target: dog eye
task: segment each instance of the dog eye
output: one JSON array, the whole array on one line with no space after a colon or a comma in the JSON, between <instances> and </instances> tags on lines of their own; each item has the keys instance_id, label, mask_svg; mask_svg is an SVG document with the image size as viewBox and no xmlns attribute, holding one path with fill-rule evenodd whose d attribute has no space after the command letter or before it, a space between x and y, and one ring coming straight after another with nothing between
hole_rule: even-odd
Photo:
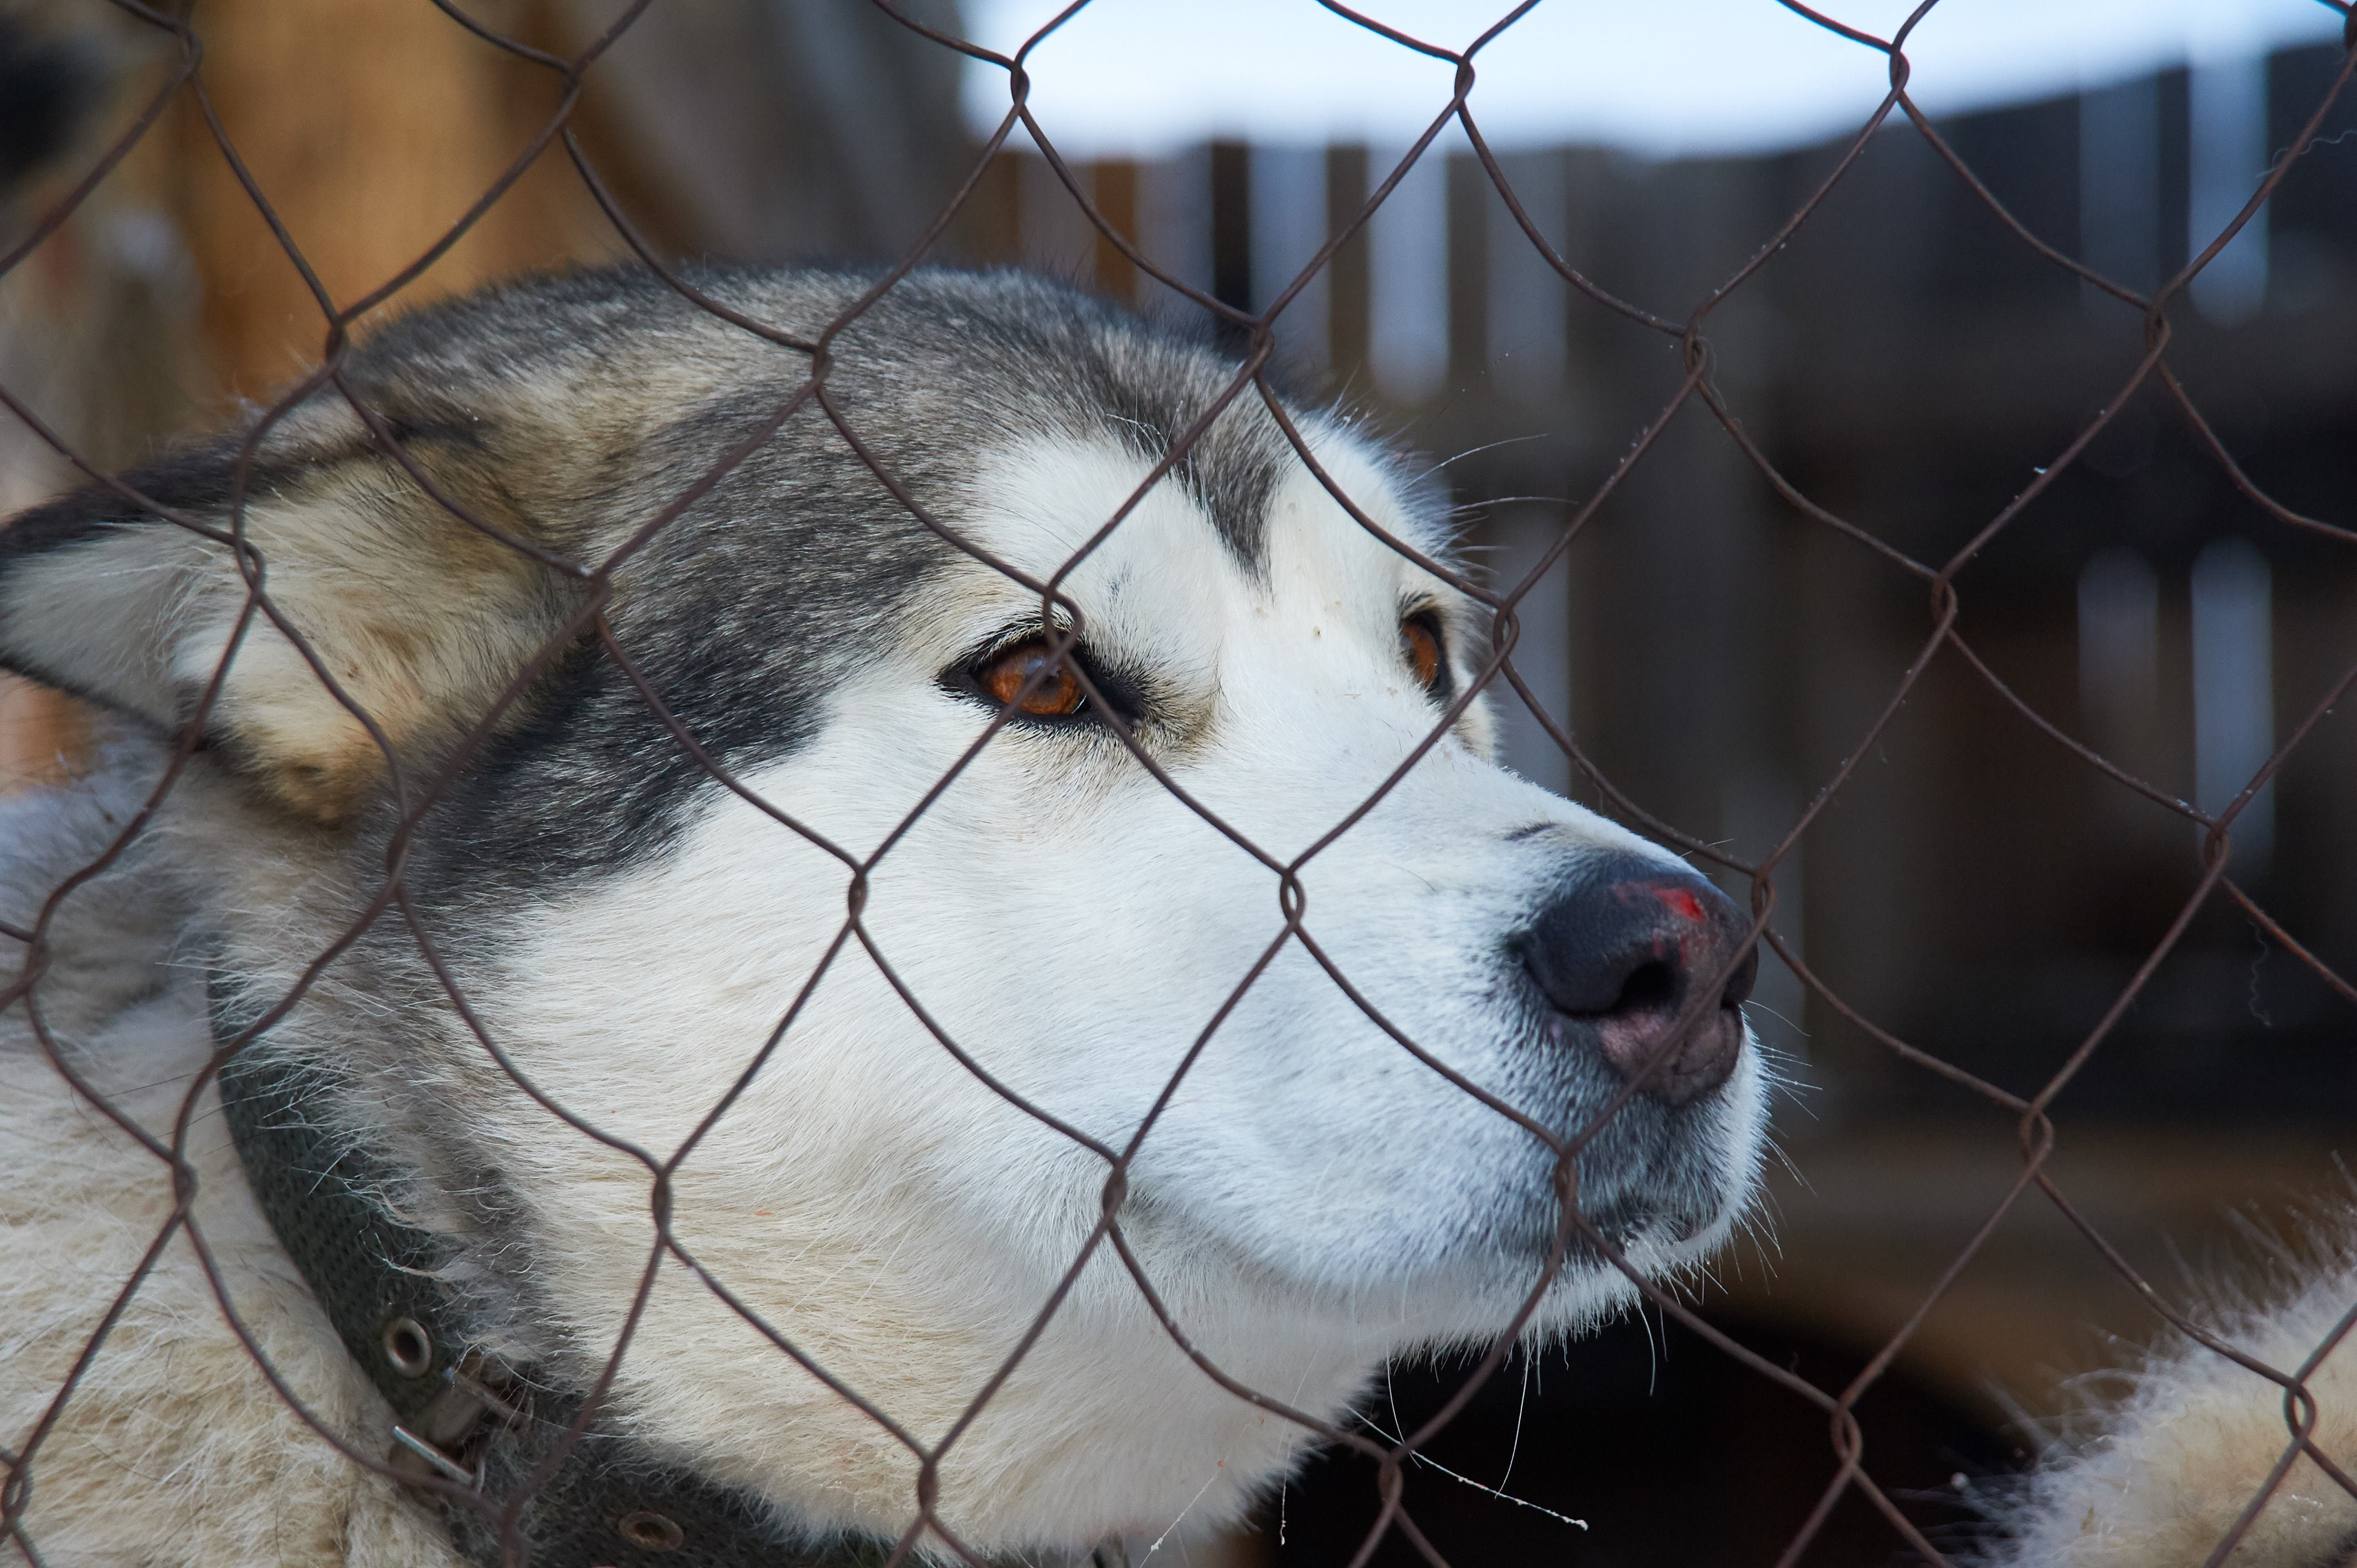
<instances>
[{"instance_id":1,"label":"dog eye","mask_svg":"<svg viewBox=\"0 0 2357 1568\"><path fill-rule=\"evenodd\" d=\"M1086 695L1069 660L1060 660L1053 641L1043 635L1021 641L989 657L974 672L980 691L1003 705L1012 705L1019 713L1040 717L1069 717L1085 706ZM1023 693L1024 685L1044 668L1051 666L1027 695Z\"/></svg>"},{"instance_id":2,"label":"dog eye","mask_svg":"<svg viewBox=\"0 0 2357 1568\"><path fill-rule=\"evenodd\" d=\"M1404 621L1399 628L1403 653L1419 682L1428 692L1437 691L1443 670L1442 650L1437 631L1428 616L1419 615Z\"/></svg>"}]
</instances>

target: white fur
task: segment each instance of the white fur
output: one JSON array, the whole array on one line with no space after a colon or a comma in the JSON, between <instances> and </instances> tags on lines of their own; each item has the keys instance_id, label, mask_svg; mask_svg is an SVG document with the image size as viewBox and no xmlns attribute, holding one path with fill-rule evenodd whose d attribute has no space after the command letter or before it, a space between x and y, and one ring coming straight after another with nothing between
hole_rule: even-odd
<instances>
[{"instance_id":1,"label":"white fur","mask_svg":"<svg viewBox=\"0 0 2357 1568\"><path fill-rule=\"evenodd\" d=\"M1538 1271L1486 1239L1494 1217L1546 1192L1544 1145L1404 1052L1292 943L1220 1026L1137 1154L1123 1226L1157 1290L1197 1346L1235 1378L1307 1410L1337 1415L1387 1355L1502 1333ZM1002 1100L945 1053L855 944L828 971L775 1056L681 1173L676 1232L718 1279L923 1443L939 1442L1016 1346L1095 1222L1105 1163ZM866 929L942 1029L1011 1090L1112 1146L1125 1145L1195 1040L1282 927L1278 877L1181 803L1107 739L1004 731L888 853L872 877ZM1148 739L1182 789L1281 862L1303 853L1385 781L1436 722L1398 650L1402 604L1451 594L1369 535L1302 472L1274 500L1265 572L1235 562L1178 485L1163 484L1069 582L1099 656L1147 667L1174 688L1186 734ZM516 940L461 974L490 1030L547 1092L599 1125L668 1155L770 1035L845 918L843 865L716 786L679 843L586 896L503 912ZM31 1528L57 1563L446 1563L436 1521L335 1457L260 1384L176 1242L42 1453ZM1060 1312L944 1463L942 1517L985 1550L1228 1522L1300 1452L1299 1430L1223 1391L1182 1357L1108 1250L1100 1250ZM1478 706L1362 821L1304 867L1308 930L1378 1008L1426 1049L1512 1104L1537 1082L1500 979L1502 950L1581 848L1668 855L1494 766ZM634 1431L822 1524L898 1531L912 1513L914 1459L673 1265L666 1267L615 1390ZM0 1247L0 1434L24 1434L171 1202L164 1169L68 1093L19 1035L0 1045L0 1134L12 1169L40 1171ZM977 564L926 607L891 656L835 681L817 738L746 781L776 805L858 856L880 844L987 722L938 671L1039 601ZM652 1241L644 1171L536 1110L443 1021L445 1053L470 1082L471 1137L498 1161L536 1228L533 1280L569 1342L610 1343ZM390 1423L270 1241L210 1115L191 1136L208 1235L270 1357L330 1425L377 1449ZM188 916L151 897L133 948L65 989L93 1000L76 1049L161 1123L206 1044L194 976L162 964ZM962 527L1021 566L1051 572L1145 475L1145 464L1109 446L1035 446L977 473ZM1724 1178L1717 1222L1683 1241L1639 1230L1631 1255L1658 1273L1704 1257L1749 1201L1764 1088L1752 1051L1716 1101L1688 1111L1689 1155ZM0 833L41 850L9 882L38 892L92 850L94 833L31 822L26 806ZM1536 1332L1574 1329L1630 1299L1618 1273L1575 1267L1546 1299ZM1337 477L1396 532L1421 536L1372 461L1327 437ZM169 838L115 878L132 909L179 859ZM104 920L60 929L59 950L113 938ZM248 884L239 918L274 905Z\"/></svg>"},{"instance_id":2,"label":"white fur","mask_svg":"<svg viewBox=\"0 0 2357 1568\"><path fill-rule=\"evenodd\" d=\"M1490 1215L1546 1179L1542 1145L1391 1043L1296 945L1256 982L1196 1065L1137 1157L1131 1233L1151 1277L1195 1342L1234 1378L1320 1413L1335 1413L1390 1351L1501 1332L1538 1271L1463 1245ZM687 1169L679 1229L731 1288L924 1442L938 1441L1017 1342L1094 1223L1104 1164L1006 1102L953 1062L855 947L827 974L781 1050ZM866 929L935 1022L1010 1089L1115 1148L1125 1142L1201 1030L1282 927L1277 880L1108 744L1073 764L1065 739L1003 733L886 857L871 881ZM1212 736L1171 767L1179 786L1280 861L1302 852L1375 789L1434 724L1396 650L1402 595L1439 586L1367 535L1304 473L1280 497L1265 583L1220 552L1176 485L1163 485L1070 583L1100 652L1187 675ZM678 851L581 904L542 911L496 986L491 1024L543 1087L599 1124L668 1153L709 1105L713 1082L768 1035L845 918L844 867L739 800L721 798ZM1112 1257L1100 1254L1071 1301L945 1466L943 1512L978 1541L1017 1541L1158 1529L1193 1499L1205 1525L1234 1517L1299 1437L1185 1365ZM1498 948L1559 875L1565 843L1662 853L1500 769L1451 736L1305 874L1308 929L1389 1018L1446 1061L1512 1101L1516 1053L1497 993ZM647 1332L677 1352L625 1363L624 1393L650 1427L750 1485L775 1487L795 1450L845 1455L784 1495L808 1516L874 1527L905 1519L914 1462L867 1420L772 1352L697 1285L679 1280L660 1295ZM1037 601L978 568L965 596L912 637L902 660L843 682L818 743L748 781L764 798L857 856L874 849L969 745L987 715L936 686L931 671ZM612 1333L648 1243L643 1176L586 1140L533 1137L504 1152L503 1167L544 1213L565 1216L544 1282L568 1318ZM1146 464L1114 450L1024 451L977 480L976 541L1034 571L1051 571L1144 478ZM1557 1329L1595 1319L1630 1297L1617 1273L1567 1279L1545 1313ZM1761 1087L1747 1058L1714 1130L1748 1171ZM1679 1247L1640 1247L1657 1270L1700 1256L1721 1230ZM1549 822L1561 834L1510 845L1506 832Z\"/></svg>"},{"instance_id":3,"label":"white fur","mask_svg":"<svg viewBox=\"0 0 2357 1568\"><path fill-rule=\"evenodd\" d=\"M156 1564L457 1568L438 1521L336 1453L279 1401L228 1325L185 1233L167 1245L34 1453L30 1539L52 1568L145 1568ZM70 1369L174 1208L170 1169L77 1095L38 1051L22 1003L0 1017L0 1147L12 1177L0 1187L0 1443L19 1453L52 1412ZM40 992L45 1023L98 1089L167 1144L191 1076L210 1052L199 973L172 962L188 905L156 854L135 851L122 869L67 899L52 932L57 963ZM392 1417L348 1357L255 1208L210 1092L191 1122L186 1151L200 1182L194 1215L244 1320L280 1376L323 1422L369 1452L381 1448ZM120 753L87 786L0 801L0 912L27 925L47 890L107 847L150 781L135 753ZM25 1561L14 1543L0 1542L0 1563Z\"/></svg>"},{"instance_id":4,"label":"white fur","mask_svg":"<svg viewBox=\"0 0 2357 1568\"><path fill-rule=\"evenodd\" d=\"M2154 1352L2130 1375L2125 1396L2091 1402L2080 1414L2077 1436L2063 1443L2003 1519L2017 1538L1990 1568L2200 1568L2256 1496L2290 1444L2281 1386L2196 1343L2179 1338ZM2302 1256L2287 1260L2294 1279L2270 1301L2241 1301L2207 1315L2210 1328L2243 1352L2286 1373L2298 1372L2357 1304L2357 1217L2343 1212ZM2295 1462L2226 1563L2226 1568L2346 1568L2357 1560L2357 1499L2304 1455ZM2357 1350L2345 1339L2306 1379L2319 1410L2311 1441L2346 1474L2357 1474Z\"/></svg>"}]
</instances>

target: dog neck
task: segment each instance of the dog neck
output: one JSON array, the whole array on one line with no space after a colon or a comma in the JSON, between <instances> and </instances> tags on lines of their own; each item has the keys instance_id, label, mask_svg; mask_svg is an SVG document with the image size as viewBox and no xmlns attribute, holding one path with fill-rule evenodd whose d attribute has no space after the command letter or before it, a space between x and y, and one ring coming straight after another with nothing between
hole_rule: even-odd
<instances>
[{"instance_id":1,"label":"dog neck","mask_svg":"<svg viewBox=\"0 0 2357 1568\"><path fill-rule=\"evenodd\" d=\"M393 1412L384 1464L420 1502L439 1502L459 1554L487 1568L511 1561L513 1545L528 1542L533 1568L588 1568L660 1563L664 1568L876 1568L896 1557L895 1541L799 1530L773 1504L683 1468L601 1418L597 1391L564 1388L539 1368L512 1365L472 1344L438 1275L443 1250L430 1233L400 1222L371 1195L382 1190L382 1174L361 1154L335 1148L304 1108L310 1087L300 1069L245 1053L231 1058L219 1074L225 1119L260 1208L352 1357ZM216 976L208 988L212 1035L222 1045L238 1039L253 1022L234 1015L230 991ZM1125 1563L1119 1541L1109 1541L1072 1568L1110 1568Z\"/></svg>"}]
</instances>

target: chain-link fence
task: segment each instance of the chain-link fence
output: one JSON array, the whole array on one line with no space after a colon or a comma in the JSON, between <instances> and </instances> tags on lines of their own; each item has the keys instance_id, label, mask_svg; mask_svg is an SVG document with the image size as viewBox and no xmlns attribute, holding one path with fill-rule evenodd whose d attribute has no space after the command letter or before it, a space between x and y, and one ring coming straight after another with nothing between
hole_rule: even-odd
<instances>
[{"instance_id":1,"label":"chain-link fence","mask_svg":"<svg viewBox=\"0 0 2357 1568\"><path fill-rule=\"evenodd\" d=\"M504 33L458 5L435 1L477 47L536 80L548 100L522 148L439 241L392 275L340 298L309 264L212 108L203 25L135 0L113 0L169 62L122 134L0 255L0 278L53 263L59 232L167 116L190 115L301 277L323 329L316 367L242 423L224 496L162 493L111 473L61 433L56 412L18 386L0 386L0 403L94 489L87 517L142 518L188 532L221 553L242 585L226 650L212 662L158 780L109 830L105 853L33 891L10 997L78 1114L102 1120L144 1150L162 1219L143 1234L130 1272L102 1281L85 1269L81 1326L34 1421L6 1434L5 1515L15 1551L32 1563L72 1560L43 1552L43 1498L94 1484L63 1474L55 1434L70 1428L90 1370L140 1318L172 1258L199 1259L213 1309L308 1430L301 1441L447 1510L479 1561L733 1561L710 1544L739 1518L690 1488L591 1524L612 1539L550 1534L552 1511L577 1505L576 1453L590 1451L639 1418L608 1395L661 1281L686 1279L869 1423L913 1477L896 1538L812 1547L810 1560L896 1562L927 1553L984 1564L988 1553L963 1539L940 1505L942 1471L976 1421L1007 1388L1091 1270L1117 1266L1189 1374L1316 1445L1363 1461L1372 1524L1339 1555L1356 1565L1402 1543L1437 1564L1446 1556L1420 1528L1405 1481L1422 1452L1506 1365L1517 1335L1542 1313L1569 1270L1617 1270L1666 1324L1701 1337L1747 1375L1821 1413L1832 1477L1810 1499L1779 1563L1803 1563L1825 1521L1845 1499L1861 1498L1887 1522L1890 1551L1949 1560L1876 1473L1875 1431L1858 1407L2017 1209L2047 1205L2138 1294L2157 1323L2285 1391L2281 1457L2208 1560L2222 1563L2303 1460L2356 1496L2357 1485L2310 1436L2319 1419L2304 1381L2357 1322L2356 1307L2298 1364L2265 1365L2171 1305L2171 1292L2154 1287L2053 1176L2058 1101L2120 1031L2190 929L2227 905L2341 1000L2357 992L2265 898L2237 847L2261 832L2283 862L2300 853L2295 824L2273 822L2270 785L2357 681L2354 662L2306 693L2231 779L2203 778L2195 804L2024 692L1967 632L1962 577L2122 432L2158 408L2184 431L2192 448L2272 525L2336 548L2357 537L2342 524L2285 505L2248 474L2181 372L2177 355L2190 290L2315 154L2351 76L2344 59L2293 120L2264 177L2170 276L2115 277L2019 219L1908 91L1910 33L1931 3L1886 39L1789 2L1786 8L1889 62L1889 94L1797 200L1748 242L1741 260L1689 296L1649 305L1600 284L1567 255L1551 186L1546 204L1530 199L1530 160L1494 155L1480 131L1479 70L1488 52L1514 48L1514 23L1531 5L1501 16L1460 48L1424 40L1338 5L1326 6L1400 48L1448 64L1455 93L1398 157L1352 164L1331 154L1304 258L1256 246L1284 274L1222 280L1216 242L1197 267L1158 252L1135 169L1074 166L1030 109L1024 56L1002 57L963 41L942 16L875 3L909 38L1003 72L1011 97L1005 118L965 166L962 183L890 267L851 290L818 331L790 331L748 308L715 276L674 263L643 234L572 120L587 83L632 48L651 1L635 0L582 48L559 52ZM439 994L385 999L385 1005L433 1011L470 1040L486 1084L511 1086L536 1107L537 1124L520 1137L587 1141L635 1171L633 1221L645 1231L635 1278L616 1292L618 1326L588 1376L560 1398L480 1348L436 1346L426 1326L439 1326L430 1305L393 1318L382 1342L353 1350L439 1375L390 1441L337 1411L313 1411L224 1283L243 1253L226 1262L199 1214L202 1185L190 1143L241 1057L299 1008L334 995L336 966L363 943L393 931ZM1132 1175L1173 1099L1262 976L1286 954L1317 965L1338 997L1391 1041L1399 1069L1433 1074L1518 1129L1547 1152L1552 1226L1509 1321L1415 1423L1378 1424L1296 1405L1292 1391L1240 1377L1205 1349L1191 1328L1187 1292L1142 1264ZM432 902L414 897L410 878L453 818L449 802L472 789L481 760L541 703L562 671L587 660L617 676L659 728L668 753L628 764L646 771L685 768L833 864L845 914L767 1038L744 1041L738 1066L714 1072L688 1136L649 1148L590 1119L543 1086L501 1039L501 1024L461 980ZM698 1254L699 1239L673 1226L674 1192L716 1130L784 1050L808 997L833 967L865 962L930 1039L992 1093L1095 1162L1082 1243L979 1386L957 1390L958 1414L945 1431L902 1424L888 1396L849 1381ZM1624 1250L1631 1236L1582 1209L1583 1160L1649 1089L1675 1071L1711 1007L1762 949L1804 990L1812 1016L1840 1021L1903 1067L2003 1113L2018 1159L2002 1196L1870 1357L1837 1386L1821 1386L1738 1340ZM1191 1043L1152 1100L1152 1110L1117 1139L1085 1131L994 1072L941 1021L952 998L926 994L899 971L865 915L873 878L987 749L1044 701L1086 703L1133 762L1259 869L1267 899L1232 918L1266 923L1265 945L1234 989L1206 1017L1188 1020ZM954 767L931 782L866 851L846 848L762 795L730 756L732 743L698 729L609 615L619 577L796 421L823 424L890 499L912 533L935 542L1015 585L1036 604L1036 656L1003 682L985 681L996 711ZM1135 734L1107 671L1086 658L1089 614L1070 590L1073 574L1126 526L1157 487L1183 478L1232 411L1263 411L1290 462L1364 532L1480 610L1481 648L1458 683L1440 680L1441 712L1380 785L1292 854L1261 844L1208 804L1152 735ZM1555 1127L1482 1083L1370 1001L1370 989L1320 941L1323 909L1308 897L1310 869L1418 768L1430 768L1485 693L1505 708L1516 762L1535 777L1558 757L1563 782L1617 818L1749 893L1749 926L1683 993L1676 1017L1616 1090L1578 1126ZM2060 750L2074 772L2148 803L2178 827L2197 871L2172 916L2059 1063L2025 1093L1896 1031L1828 980L1820 944L1806 951L1781 918L1780 877L1849 793L1910 702L1934 680L1964 680L2026 727L2012 745ZM1727 387L1714 330L1853 186L1871 148L1915 137L2019 257L2030 257L2097 308L2118 308L2143 320L2143 348L2102 402L2015 491L1977 517L1962 542L1924 556L1830 504L1809 476L1788 474L1757 439ZM1554 670L1524 669L1529 626L1560 637L1564 609L1534 597L1631 485L1632 476L1686 460L1698 425L1709 428L1714 462L1734 458L1799 524L1906 582L1921 607L1903 667L1833 749L1837 755L1742 854L1626 787L1591 755ZM620 546L587 559L468 499L425 435L374 403L354 374L355 333L469 239L526 177L559 157L609 227L615 248L694 309L797 366L790 394L743 413L718 456L672 476L666 495L644 499ZM1048 569L1028 571L985 549L934 494L877 456L856 402L831 392L841 347L862 321L922 285L948 236L1014 221L1007 211L1061 215L1038 221L1084 224L1085 258L1075 258L1099 285L1148 305L1168 302L1212 322L1233 358L1082 549ZM340 830L364 834L378 856L374 876L288 976L238 977L214 1000L218 1046L193 1077L174 1085L160 1116L134 1089L113 1087L76 1042L79 1022L56 1023L44 994L57 994L88 962L56 934L84 894L174 818L176 792L199 787L210 714L227 691L241 649L273 629L367 741L360 776L382 774L383 813ZM1461 136L1449 197L1467 189L1503 215L1486 229L1494 324L1518 308L1587 314L1642 338L1671 384L1585 492L1525 532L1493 576L1425 549L1355 490L1275 368L1283 357L1386 361L1413 381L1421 350L1387 324L1363 256L1372 226L1398 220L1406 182L1428 177ZM369 705L370 675L317 642L304 605L285 603L248 520L291 480L274 463L291 424L321 399L350 408L361 442L496 553L502 570L563 603L483 692L488 700L422 770L404 741L406 719ZM2134 622L2153 591L2132 564L2093 564L2078 582L2083 675L2099 688L2126 665L2103 663L2102 628ZM385 1207L387 1189L340 1177L362 1207L345 1217L369 1248L420 1276L435 1273L432 1236ZM303 1123L303 1082L250 1078L242 1091L266 1112L243 1113L241 1138L263 1141ZM2193 588L2196 615L2225 627L2250 575L2233 552L2202 557ZM1059 893L1055 918L1080 927L1106 917L1084 898ZM491 1433L533 1434L505 1465L481 1462ZM257 1194L284 1237L304 1193ZM184 1482L132 1467L101 1485L167 1489ZM289 1169L341 1168L324 1144L285 1155ZM158 1421L202 1421L202 1401L160 1401ZM300 921L312 892L288 888L277 918ZM1027 136L1039 151L1017 168L1006 156ZM1520 271L1510 289L1497 269L1511 252ZM1060 1451L1065 1435L1042 1433L1042 1452ZM205 967L202 955L175 955L178 968ZM1164 1548L1151 1530L1137 1540L1148 1553Z\"/></svg>"}]
</instances>

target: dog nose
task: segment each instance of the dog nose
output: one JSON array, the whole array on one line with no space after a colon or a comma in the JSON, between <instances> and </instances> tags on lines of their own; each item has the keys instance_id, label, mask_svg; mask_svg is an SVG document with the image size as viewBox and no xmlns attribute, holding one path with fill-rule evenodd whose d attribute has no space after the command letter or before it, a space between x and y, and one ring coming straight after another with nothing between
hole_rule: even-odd
<instances>
[{"instance_id":1,"label":"dog nose","mask_svg":"<svg viewBox=\"0 0 2357 1568\"><path fill-rule=\"evenodd\" d=\"M1663 1050L1695 988L1726 972L1719 993L1692 1021L1684 1036L1646 1080L1641 1092L1675 1106L1717 1088L1732 1073L1741 1052L1744 1030L1738 1005L1749 993L1759 965L1756 947L1727 972L1750 925L1729 899L1699 875L1629 855L1606 861L1542 910L1521 943L1529 976L1554 1008L1589 1026L1604 1057L1624 1079L1635 1077Z\"/></svg>"}]
</instances>

